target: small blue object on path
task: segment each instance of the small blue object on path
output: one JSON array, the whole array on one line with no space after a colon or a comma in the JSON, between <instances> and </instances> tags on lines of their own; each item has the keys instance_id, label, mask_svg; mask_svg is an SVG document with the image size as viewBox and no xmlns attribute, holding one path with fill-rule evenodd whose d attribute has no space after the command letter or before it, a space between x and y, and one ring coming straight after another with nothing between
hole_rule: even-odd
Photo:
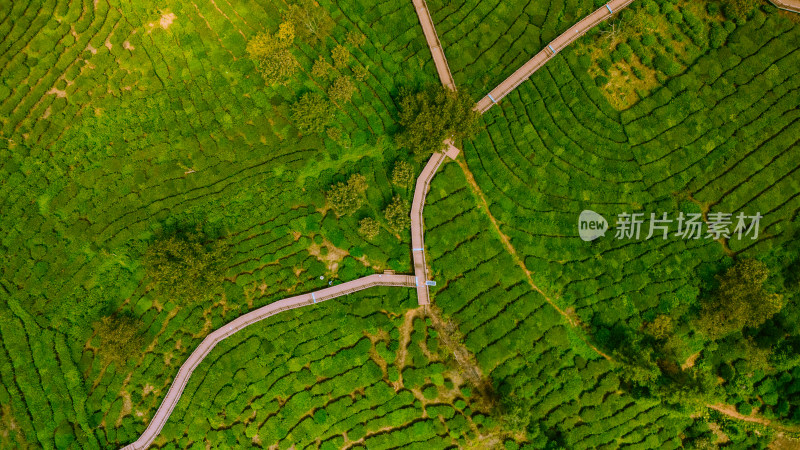
<instances>
[{"instance_id":1,"label":"small blue object on path","mask_svg":"<svg viewBox=\"0 0 800 450\"><path fill-rule=\"evenodd\" d=\"M608 4L604 5L606 6L610 14L613 14L613 12L609 5Z\"/></svg>"},{"instance_id":2,"label":"small blue object on path","mask_svg":"<svg viewBox=\"0 0 800 450\"><path fill-rule=\"evenodd\" d=\"M315 295L312 291L312 298L314 303L316 303Z\"/></svg>"},{"instance_id":3,"label":"small blue object on path","mask_svg":"<svg viewBox=\"0 0 800 450\"><path fill-rule=\"evenodd\" d=\"M548 45L549 50L550 49L553 54L557 53L556 52L549 43Z\"/></svg>"},{"instance_id":4,"label":"small blue object on path","mask_svg":"<svg viewBox=\"0 0 800 450\"><path fill-rule=\"evenodd\" d=\"M487 94L489 98L490 98L492 102L496 104L497 102L492 96L490 92L489 94Z\"/></svg>"}]
</instances>

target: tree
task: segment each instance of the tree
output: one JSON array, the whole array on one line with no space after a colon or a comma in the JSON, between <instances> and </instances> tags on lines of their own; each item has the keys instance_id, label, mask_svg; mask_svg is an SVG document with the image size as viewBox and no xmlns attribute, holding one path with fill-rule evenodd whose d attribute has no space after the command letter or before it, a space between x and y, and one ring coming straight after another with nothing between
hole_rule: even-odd
<instances>
[{"instance_id":1,"label":"tree","mask_svg":"<svg viewBox=\"0 0 800 450\"><path fill-rule=\"evenodd\" d=\"M395 196L392 201L387 207L384 212L384 215L390 228L398 232L403 230L409 228L411 222L409 214L410 210L408 201L399 196Z\"/></svg>"},{"instance_id":2,"label":"tree","mask_svg":"<svg viewBox=\"0 0 800 450\"><path fill-rule=\"evenodd\" d=\"M755 0L724 0L723 9L726 17L730 19L744 20L760 2Z\"/></svg>"},{"instance_id":3,"label":"tree","mask_svg":"<svg viewBox=\"0 0 800 450\"><path fill-rule=\"evenodd\" d=\"M332 52L332 56L334 63L334 67L340 70L346 68L349 62L351 56L349 50L345 47L341 45L337 45Z\"/></svg>"},{"instance_id":4,"label":"tree","mask_svg":"<svg viewBox=\"0 0 800 450\"><path fill-rule=\"evenodd\" d=\"M282 23L275 35L263 32L258 34L247 43L246 50L249 56L253 60L262 76L269 85L283 84L299 69L299 64L290 50L294 40L294 30L292 25L288 23Z\"/></svg>"},{"instance_id":5,"label":"tree","mask_svg":"<svg viewBox=\"0 0 800 450\"><path fill-rule=\"evenodd\" d=\"M333 68L330 63L328 63L323 56L319 56L319 57L314 63L312 69L312 76L321 79L328 80L331 72Z\"/></svg>"},{"instance_id":6,"label":"tree","mask_svg":"<svg viewBox=\"0 0 800 450\"><path fill-rule=\"evenodd\" d=\"M366 40L366 36L362 33L353 29L352 31L348 32L346 39L347 43L354 46L354 47L359 48Z\"/></svg>"},{"instance_id":7,"label":"tree","mask_svg":"<svg viewBox=\"0 0 800 450\"><path fill-rule=\"evenodd\" d=\"M139 354L144 343L144 339L139 331L140 321L128 315L116 315L104 317L99 321L94 323L94 330L100 341L98 352L104 364L115 362L119 364L123 364L133 355Z\"/></svg>"},{"instance_id":8,"label":"tree","mask_svg":"<svg viewBox=\"0 0 800 450\"><path fill-rule=\"evenodd\" d=\"M328 95L333 101L338 103L343 102L349 102L356 89L349 77L341 76L336 78L328 91Z\"/></svg>"},{"instance_id":9,"label":"tree","mask_svg":"<svg viewBox=\"0 0 800 450\"><path fill-rule=\"evenodd\" d=\"M291 23L294 27L300 39L310 45L314 44L328 35L333 28L334 22L331 18L326 9L322 7L313 0L299 0L290 6L283 16L285 21Z\"/></svg>"},{"instance_id":10,"label":"tree","mask_svg":"<svg viewBox=\"0 0 800 450\"><path fill-rule=\"evenodd\" d=\"M227 245L221 240L209 241L198 227L194 232L163 238L156 241L149 247L144 256L144 264L147 276L152 282L153 291L159 297L187 302L192 302L206 298L217 289L224 276Z\"/></svg>"},{"instance_id":11,"label":"tree","mask_svg":"<svg viewBox=\"0 0 800 450\"><path fill-rule=\"evenodd\" d=\"M358 233L365 237L368 241L376 238L380 231L380 225L373 217L367 217L362 219L359 223Z\"/></svg>"},{"instance_id":12,"label":"tree","mask_svg":"<svg viewBox=\"0 0 800 450\"><path fill-rule=\"evenodd\" d=\"M713 339L717 339L741 330L745 327L758 327L782 309L783 299L781 295L767 292L763 286L769 275L769 270L763 262L752 259L746 259L738 262L721 276L717 276L719 286L713 296L703 303L698 322L699 327L705 334Z\"/></svg>"},{"instance_id":13,"label":"tree","mask_svg":"<svg viewBox=\"0 0 800 450\"><path fill-rule=\"evenodd\" d=\"M292 119L294 123L300 130L310 132L321 132L325 130L325 126L330 122L333 112L333 108L329 101L320 94L315 92L310 92L305 94L296 102L291 106L292 112Z\"/></svg>"},{"instance_id":14,"label":"tree","mask_svg":"<svg viewBox=\"0 0 800 450\"><path fill-rule=\"evenodd\" d=\"M401 92L400 105L400 124L402 129L396 137L397 144L410 149L418 155L424 158L436 151L444 149L443 141L448 138L455 139L465 139L471 137L480 130L479 121L480 115L472 109L473 103L469 96L452 91L442 86L438 86L419 92L413 93L408 90Z\"/></svg>"},{"instance_id":15,"label":"tree","mask_svg":"<svg viewBox=\"0 0 800 450\"><path fill-rule=\"evenodd\" d=\"M350 136L342 131L341 128L335 127L331 127L326 129L326 133L328 137L338 144L344 148L350 148L351 144Z\"/></svg>"},{"instance_id":16,"label":"tree","mask_svg":"<svg viewBox=\"0 0 800 450\"><path fill-rule=\"evenodd\" d=\"M403 161L396 162L392 172L392 183L402 187L406 189L413 180L414 174L413 167L407 161Z\"/></svg>"},{"instance_id":17,"label":"tree","mask_svg":"<svg viewBox=\"0 0 800 450\"><path fill-rule=\"evenodd\" d=\"M363 194L367 188L366 179L363 175L355 174L349 178L347 183L340 182L332 186L326 195L329 204L339 216L352 214L360 208L364 200Z\"/></svg>"},{"instance_id":18,"label":"tree","mask_svg":"<svg viewBox=\"0 0 800 450\"><path fill-rule=\"evenodd\" d=\"M369 73L368 69L364 66L359 64L352 68L354 78L358 81L364 81Z\"/></svg>"}]
</instances>

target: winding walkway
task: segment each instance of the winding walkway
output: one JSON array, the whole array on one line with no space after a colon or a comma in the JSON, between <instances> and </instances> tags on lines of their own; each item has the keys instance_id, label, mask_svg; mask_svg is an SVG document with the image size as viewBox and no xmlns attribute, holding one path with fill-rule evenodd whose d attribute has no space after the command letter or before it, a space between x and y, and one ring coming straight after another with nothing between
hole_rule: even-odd
<instances>
[{"instance_id":1,"label":"winding walkway","mask_svg":"<svg viewBox=\"0 0 800 450\"><path fill-rule=\"evenodd\" d=\"M443 85L454 91L457 90L440 41L425 0L412 0L419 20L429 47L440 79Z\"/></svg>"},{"instance_id":2,"label":"winding walkway","mask_svg":"<svg viewBox=\"0 0 800 450\"><path fill-rule=\"evenodd\" d=\"M634 0L612 0L605 5L599 8L578 22L552 41L542 50L491 91L478 102L475 109L481 113L485 112L511 92L564 48L582 36L591 29L610 17L618 11L629 5Z\"/></svg>"},{"instance_id":3,"label":"winding walkway","mask_svg":"<svg viewBox=\"0 0 800 450\"><path fill-rule=\"evenodd\" d=\"M136 441L126 446L121 450L145 450L159 434L179 400L187 383L193 372L218 343L249 325L286 310L308 306L376 286L416 287L419 305L430 304L429 285L429 274L425 258L423 210L425 200L432 178L447 156L454 160L460 151L447 139L445 151L434 153L417 179L411 211L412 252L415 275L375 274L310 293L289 297L244 314L208 335L192 353L180 368L160 406L142 434ZM626 6L634 0L612 0L608 5L595 11L550 43L546 49L536 55L477 104L475 109L483 113L524 81L561 49L610 16L612 12ZM413 0L415 7L441 81L448 88L456 90L441 44L424 0ZM785 2L793 2L799 0L781 0Z\"/></svg>"},{"instance_id":4,"label":"winding walkway","mask_svg":"<svg viewBox=\"0 0 800 450\"><path fill-rule=\"evenodd\" d=\"M430 303L429 292L429 274L425 258L423 210L426 197L431 180L446 157L456 160L459 150L449 141L445 141L448 150L444 153L435 152L431 157L417 180L414 193L414 198L412 203L411 216L412 255L414 263L414 271L417 282L417 296L419 305L426 305Z\"/></svg>"},{"instance_id":5,"label":"winding walkway","mask_svg":"<svg viewBox=\"0 0 800 450\"><path fill-rule=\"evenodd\" d=\"M164 399L142 435L134 442L124 447L123 450L139 450L146 449L158 435L170 416L173 409L178 402L189 379L193 372L218 343L242 329L266 318L284 311L311 305L373 287L380 286L391 286L412 287L416 285L414 276L388 274L376 274L310 293L298 295L278 301L247 313L232 321L208 335L182 365L173 381Z\"/></svg>"},{"instance_id":6,"label":"winding walkway","mask_svg":"<svg viewBox=\"0 0 800 450\"><path fill-rule=\"evenodd\" d=\"M780 9L797 13L800 13L800 0L770 0L771 3Z\"/></svg>"}]
</instances>

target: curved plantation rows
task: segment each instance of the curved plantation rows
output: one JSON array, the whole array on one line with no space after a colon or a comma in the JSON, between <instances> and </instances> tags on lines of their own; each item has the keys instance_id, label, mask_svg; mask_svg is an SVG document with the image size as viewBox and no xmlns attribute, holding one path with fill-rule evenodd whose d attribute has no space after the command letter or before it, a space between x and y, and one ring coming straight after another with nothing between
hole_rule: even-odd
<instances>
[{"instance_id":1,"label":"curved plantation rows","mask_svg":"<svg viewBox=\"0 0 800 450\"><path fill-rule=\"evenodd\" d=\"M303 73L310 74L312 62L344 40L349 30L361 30L376 42L353 48L349 71L358 64L369 69L351 103L341 106L333 121L350 139L347 147L318 136L303 136L291 125L289 105L298 93L322 83L305 74L272 99L245 53L246 40L259 31L276 26L283 2L244 4L218 0L166 3L157 6L122 2L5 2L0 17L0 72L0 144L3 204L0 327L0 398L3 435L0 446L22 446L98 448L134 440L182 360L207 332L230 318L296 291L306 291L387 268L409 270L407 244L385 231L372 243L358 236L356 217L339 219L324 210L323 191L343 173L368 172L368 209L375 215L398 190L387 180L398 151L381 137L393 126L395 79L414 84L435 79L419 68L429 63L424 40L417 36L412 8L384 3L350 11L327 4L337 25L325 43L301 49ZM152 296L139 261L150 240L197 223L206 223L206 232L230 245L227 280L204 307ZM125 364L103 362L92 324L123 306L138 319L146 345ZM322 247L340 256L322 262L308 250Z\"/></svg>"},{"instance_id":2,"label":"curved plantation rows","mask_svg":"<svg viewBox=\"0 0 800 450\"><path fill-rule=\"evenodd\" d=\"M728 255L755 256L772 252L777 259L795 258L784 246L794 238L799 204L796 176L798 156L798 90L800 79L800 28L778 15L756 12L753 18L730 33L726 45L699 58L683 75L677 76L636 105L620 113L611 108L585 73L590 61L568 50L506 98L499 108L487 114L488 131L464 147L468 165L483 192L490 201L490 209L541 289L564 307L572 308L582 323L591 326L596 342L611 352L626 337L664 313L670 315L686 345L676 349L679 364L697 350L694 344L701 339L682 318L695 302L699 292L708 290ZM668 213L673 220L679 212L763 213L759 238L718 242L711 239L685 240L674 236L644 240L648 232L645 223L640 240L618 240L613 237L617 213ZM577 238L578 214L586 208L598 212L607 218L612 229L591 244ZM796 406L776 406L772 398L766 405L777 419L795 417ZM767 381L758 391L768 393L776 385L783 385L788 396L793 392L791 376ZM436 304L447 304L439 292Z\"/></svg>"},{"instance_id":3,"label":"curved plantation rows","mask_svg":"<svg viewBox=\"0 0 800 450\"><path fill-rule=\"evenodd\" d=\"M598 6L587 0L558 0L545 2L525 0L506 1L494 0L467 0L456 2L444 2L433 0L428 3L437 30L441 39L456 85L482 96L510 75L555 37Z\"/></svg>"},{"instance_id":4,"label":"curved plantation rows","mask_svg":"<svg viewBox=\"0 0 800 450\"><path fill-rule=\"evenodd\" d=\"M426 210L427 239L435 278L449 280L432 289L444 314L458 322L466 346L474 353L484 374L491 378L499 395L530 412L529 418L536 432L527 434L533 448L542 448L549 441L571 448L615 448L620 445L635 448L678 448L703 434L702 421L674 414L656 401L635 398L620 389L620 379L609 362L600 357L577 337L560 314L538 294L531 291L522 272L507 253L482 210L475 207L476 200L462 173L453 163L446 166L434 181Z\"/></svg>"},{"instance_id":5,"label":"curved plantation rows","mask_svg":"<svg viewBox=\"0 0 800 450\"><path fill-rule=\"evenodd\" d=\"M269 318L227 339L200 365L156 443L160 448L187 447L197 444L238 447L255 445L280 448L443 448L462 444L496 427L491 418L476 410L470 389L439 352L436 331L412 310L405 315L394 312L406 310L415 303L410 291L380 288L329 301L317 307L283 313L280 318Z\"/></svg>"}]
</instances>

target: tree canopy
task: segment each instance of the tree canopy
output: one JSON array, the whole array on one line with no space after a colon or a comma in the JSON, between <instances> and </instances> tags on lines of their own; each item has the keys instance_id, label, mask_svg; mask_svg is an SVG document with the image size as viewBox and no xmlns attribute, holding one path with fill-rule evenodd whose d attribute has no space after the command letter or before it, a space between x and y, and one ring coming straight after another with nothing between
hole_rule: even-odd
<instances>
[{"instance_id":1,"label":"tree canopy","mask_svg":"<svg viewBox=\"0 0 800 450\"><path fill-rule=\"evenodd\" d=\"M763 262L752 259L746 259L738 262L722 275L718 276L719 286L713 296L703 304L698 322L700 327L706 335L714 339L722 337L741 330L745 327L757 327L781 310L783 303L782 295L767 292L763 285L769 275L769 270Z\"/></svg>"},{"instance_id":2,"label":"tree canopy","mask_svg":"<svg viewBox=\"0 0 800 450\"><path fill-rule=\"evenodd\" d=\"M333 20L326 9L313 0L298 0L289 6L289 8L284 14L284 20L293 25L299 38L310 45L314 45L317 41L326 37L331 31L335 24Z\"/></svg>"},{"instance_id":3,"label":"tree canopy","mask_svg":"<svg viewBox=\"0 0 800 450\"><path fill-rule=\"evenodd\" d=\"M410 207L408 201L399 196L395 196L392 201L387 207L384 212L385 218L389 226L396 231L402 231L410 226Z\"/></svg>"},{"instance_id":4,"label":"tree canopy","mask_svg":"<svg viewBox=\"0 0 800 450\"><path fill-rule=\"evenodd\" d=\"M326 126L330 121L333 108L330 102L320 94L315 92L310 92L305 94L296 102L291 106L292 112L292 119L294 123L300 130L314 133L324 131Z\"/></svg>"},{"instance_id":5,"label":"tree canopy","mask_svg":"<svg viewBox=\"0 0 800 450\"><path fill-rule=\"evenodd\" d=\"M227 244L220 240L209 241L204 234L198 229L189 233L162 238L151 244L144 256L144 263L148 279L152 280L152 286L157 296L164 297L168 300L174 298L183 302L190 302L204 299L217 287L224 277Z\"/></svg>"},{"instance_id":6,"label":"tree canopy","mask_svg":"<svg viewBox=\"0 0 800 450\"><path fill-rule=\"evenodd\" d=\"M363 175L355 174L348 179L347 183L340 182L332 185L326 196L329 204L334 210L338 216L352 214L360 208L364 200L363 194L367 188L366 179Z\"/></svg>"},{"instance_id":7,"label":"tree canopy","mask_svg":"<svg viewBox=\"0 0 800 450\"><path fill-rule=\"evenodd\" d=\"M437 86L418 92L402 91L400 98L400 124L402 129L396 136L397 143L412 150L416 154L424 158L434 152L444 148L443 141L448 138L457 140L469 138L480 130L479 113L473 110L473 101L469 96L458 92L454 92L442 86Z\"/></svg>"},{"instance_id":8,"label":"tree canopy","mask_svg":"<svg viewBox=\"0 0 800 450\"><path fill-rule=\"evenodd\" d=\"M283 84L299 69L299 64L291 52L295 34L294 27L291 23L283 23L276 34L264 32L258 34L247 43L246 49L249 57L253 60L267 84Z\"/></svg>"},{"instance_id":9,"label":"tree canopy","mask_svg":"<svg viewBox=\"0 0 800 450\"><path fill-rule=\"evenodd\" d=\"M139 354L144 343L144 339L139 331L140 321L132 317L125 315L104 316L100 321L94 323L94 331L101 341L97 352L105 364L116 362L121 365L128 359L129 355L135 354Z\"/></svg>"}]
</instances>

